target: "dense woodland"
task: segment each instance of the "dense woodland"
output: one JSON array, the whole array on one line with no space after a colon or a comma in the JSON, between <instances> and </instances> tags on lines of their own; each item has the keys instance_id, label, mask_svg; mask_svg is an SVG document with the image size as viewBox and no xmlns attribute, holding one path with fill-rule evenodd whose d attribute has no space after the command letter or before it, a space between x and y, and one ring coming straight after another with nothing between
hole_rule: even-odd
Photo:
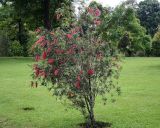
<instances>
[{"instance_id":1,"label":"dense woodland","mask_svg":"<svg viewBox=\"0 0 160 128\"><path fill-rule=\"evenodd\" d=\"M74 5L80 1L70 0L22 0L0 0L0 56L32 56L30 49L32 45L37 39L35 34L35 30L40 27L48 30L49 31L53 30L58 27L65 28L69 27L70 23L74 22L74 20L77 20L77 15L75 14L75 10ZM115 43L116 48L120 50L127 56L160 56L160 2L157 0L145 0L137 4L136 0L129 0L114 8L108 7L104 7L97 3L92 2L91 4L97 4L103 13L102 18L106 19L106 24L98 31L105 31L103 36ZM82 15L78 17L78 21L84 16Z\"/></svg>"}]
</instances>

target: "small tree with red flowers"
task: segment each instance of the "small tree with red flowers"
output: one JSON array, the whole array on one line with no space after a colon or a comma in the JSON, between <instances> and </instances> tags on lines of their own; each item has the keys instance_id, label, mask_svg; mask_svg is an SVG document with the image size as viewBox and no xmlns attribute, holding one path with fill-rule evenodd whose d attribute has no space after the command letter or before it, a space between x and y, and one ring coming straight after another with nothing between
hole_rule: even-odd
<instances>
[{"instance_id":1,"label":"small tree with red flowers","mask_svg":"<svg viewBox=\"0 0 160 128\"><path fill-rule=\"evenodd\" d=\"M119 92L119 87L116 86L116 81L114 80L118 78L118 73L120 68L119 63L119 57L115 50L112 46L112 43L104 41L102 37L102 33L97 31L103 23L101 19L101 11L95 6L91 7L88 7L81 17L81 20L73 23L68 27L64 28L58 28L51 32L46 30L38 29L37 31L39 38L35 43L32 48L34 52L36 62L33 66L34 73L33 74L34 82L41 81L43 85L49 85L46 83L53 83L49 87L55 96L59 96L61 98L68 98L73 106L80 110L84 116L89 127L95 127L95 122L94 109L96 96L102 96L102 100L106 103L108 94L112 96L114 91Z\"/></svg>"}]
</instances>

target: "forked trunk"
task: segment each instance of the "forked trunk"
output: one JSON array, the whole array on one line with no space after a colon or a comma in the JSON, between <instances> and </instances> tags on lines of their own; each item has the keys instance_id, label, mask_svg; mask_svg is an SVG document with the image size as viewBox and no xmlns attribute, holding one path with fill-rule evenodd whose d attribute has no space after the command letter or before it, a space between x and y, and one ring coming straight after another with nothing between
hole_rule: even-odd
<instances>
[{"instance_id":1,"label":"forked trunk","mask_svg":"<svg viewBox=\"0 0 160 128\"><path fill-rule=\"evenodd\" d=\"M95 123L94 110L95 97L94 97L92 88L91 84L91 80L89 77L89 104L88 102L89 108L88 112L89 114L89 124L91 128L95 128Z\"/></svg>"}]
</instances>

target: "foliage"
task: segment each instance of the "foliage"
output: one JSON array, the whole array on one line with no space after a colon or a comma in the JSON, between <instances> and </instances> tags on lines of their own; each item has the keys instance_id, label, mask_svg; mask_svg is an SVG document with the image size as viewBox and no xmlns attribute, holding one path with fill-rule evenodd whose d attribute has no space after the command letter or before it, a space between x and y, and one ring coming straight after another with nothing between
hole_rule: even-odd
<instances>
[{"instance_id":1,"label":"foliage","mask_svg":"<svg viewBox=\"0 0 160 128\"><path fill-rule=\"evenodd\" d=\"M138 16L141 22L141 25L145 27L147 29L147 33L153 36L154 36L155 32L156 33L158 26L160 22L160 2L157 0L145 0L143 1L142 1L139 3L137 13L138 11Z\"/></svg>"},{"instance_id":2,"label":"foliage","mask_svg":"<svg viewBox=\"0 0 160 128\"><path fill-rule=\"evenodd\" d=\"M31 49L32 45L36 42L37 38L36 33L35 31L29 31L29 35L28 33L29 36L27 46L27 51L30 57L31 55L32 57L32 53Z\"/></svg>"},{"instance_id":3,"label":"foliage","mask_svg":"<svg viewBox=\"0 0 160 128\"><path fill-rule=\"evenodd\" d=\"M68 27L54 29L54 31L50 32L39 29L37 31L40 37L33 46L34 53L36 62L33 66L34 73L33 74L33 79L42 81L42 85L47 85L48 81L53 84L50 88L53 92L53 94L62 98L67 98L71 101L72 105L81 111L90 127L94 127L95 122L94 111L95 99L97 95L101 95L104 102L106 103L109 93L113 96L116 91L119 95L120 89L116 85L115 81L119 75L120 64L119 66L119 57L116 51L112 49L112 44L103 40L102 34L97 31L103 22L100 17L101 11L95 5L86 9L85 13L81 12L84 16L77 22L72 23L72 20Z\"/></svg>"},{"instance_id":4,"label":"foliage","mask_svg":"<svg viewBox=\"0 0 160 128\"><path fill-rule=\"evenodd\" d=\"M23 52L23 48L18 41L14 40L16 41L11 42L9 45L9 56L21 56Z\"/></svg>"},{"instance_id":5,"label":"foliage","mask_svg":"<svg viewBox=\"0 0 160 128\"><path fill-rule=\"evenodd\" d=\"M62 14L57 12L59 8L63 8L65 7L70 8L72 1L72 0L37 0L17 0L8 0L13 3L12 4L12 5L16 11L17 14L15 16L17 19L22 18L24 23L26 23L28 28L33 31L34 30L38 27L47 27L47 24L49 24L49 25L51 28L52 29L56 27L61 26L61 24L57 19L57 15L59 16ZM66 12L64 13L63 12L63 17L68 18L66 17L70 16L70 12ZM64 14L67 14L67 15L64 16ZM48 15L48 17L45 16ZM46 5L47 3L48 5ZM47 8L45 7L47 6ZM47 21L48 23L46 23Z\"/></svg>"},{"instance_id":6,"label":"foliage","mask_svg":"<svg viewBox=\"0 0 160 128\"><path fill-rule=\"evenodd\" d=\"M4 6L0 7L0 54L1 54L0 56L8 56L9 54L9 42L16 39L16 25L15 27L12 23L13 9L13 8L8 5L5 5L5 8Z\"/></svg>"},{"instance_id":7,"label":"foliage","mask_svg":"<svg viewBox=\"0 0 160 128\"><path fill-rule=\"evenodd\" d=\"M154 35L152 46L152 55L155 56L160 56L160 31L156 31L158 32Z\"/></svg>"},{"instance_id":8,"label":"foliage","mask_svg":"<svg viewBox=\"0 0 160 128\"><path fill-rule=\"evenodd\" d=\"M22 55L24 56L28 56L27 49L30 44L29 44L32 37L33 36L29 37L29 33L27 33L31 30L35 30L38 27L42 26L43 27L47 27L46 22L50 23L50 27L51 29L59 26L63 26L66 25L65 19L66 19L72 15L73 15L72 11L69 10L71 6L72 1L64 0L47 0L50 2L48 3L44 2L46 1L36 0L9 0L2 0L4 1L0 1L2 5L0 8L0 29L5 35L5 36L9 42L12 42L16 40L20 42L21 46L23 47L23 51ZM61 12L61 10L65 10L62 8L69 8L65 11ZM63 22L59 22L60 19L62 21L61 17L62 19L63 17ZM45 8L46 4L48 4L47 7L49 8ZM48 15L48 19L46 19L46 15ZM61 15L63 12L63 16ZM48 10L48 12L45 11ZM58 9L61 8L63 9Z\"/></svg>"},{"instance_id":9,"label":"foliage","mask_svg":"<svg viewBox=\"0 0 160 128\"><path fill-rule=\"evenodd\" d=\"M0 25L0 29L2 30L0 30L3 35L5 35L6 40L11 43L17 40L21 43L20 44L23 48L23 52L19 53L19 55L22 55L27 56L27 52L26 47L27 42L28 34L26 30L25 24L22 23L20 19L15 18L16 13L17 14L15 10L12 6L13 5L7 4L4 6L0 7L0 12L1 10L0 17L1 22Z\"/></svg>"},{"instance_id":10,"label":"foliage","mask_svg":"<svg viewBox=\"0 0 160 128\"><path fill-rule=\"evenodd\" d=\"M104 33L104 37L106 37L108 41L109 40L114 41L116 46L123 52L127 55L130 56L137 55L135 54L139 51L141 51L145 54L150 51L151 47L151 37L148 35L146 35L146 31L145 28L140 25L140 21L139 20L136 16L136 13L133 7L125 3L122 3L122 4L116 7L114 11L112 11L112 13L105 16L104 19L106 19L106 23L102 28L103 31L107 31ZM108 24L108 18L111 19Z\"/></svg>"},{"instance_id":11,"label":"foliage","mask_svg":"<svg viewBox=\"0 0 160 128\"><path fill-rule=\"evenodd\" d=\"M0 32L0 56L8 56L8 41L6 36Z\"/></svg>"}]
</instances>

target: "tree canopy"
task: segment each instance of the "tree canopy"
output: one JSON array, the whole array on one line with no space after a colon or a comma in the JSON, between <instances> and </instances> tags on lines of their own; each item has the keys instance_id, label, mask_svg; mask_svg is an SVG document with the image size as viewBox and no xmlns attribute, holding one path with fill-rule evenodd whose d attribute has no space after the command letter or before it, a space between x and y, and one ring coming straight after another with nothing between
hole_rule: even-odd
<instances>
[{"instance_id":1,"label":"tree canopy","mask_svg":"<svg viewBox=\"0 0 160 128\"><path fill-rule=\"evenodd\" d=\"M141 25L145 27L147 29L147 33L153 36L154 36L154 35L158 29L158 25L160 24L160 2L157 0L145 0L143 1L142 1L139 3L137 13L138 11L138 16L141 22Z\"/></svg>"}]
</instances>

